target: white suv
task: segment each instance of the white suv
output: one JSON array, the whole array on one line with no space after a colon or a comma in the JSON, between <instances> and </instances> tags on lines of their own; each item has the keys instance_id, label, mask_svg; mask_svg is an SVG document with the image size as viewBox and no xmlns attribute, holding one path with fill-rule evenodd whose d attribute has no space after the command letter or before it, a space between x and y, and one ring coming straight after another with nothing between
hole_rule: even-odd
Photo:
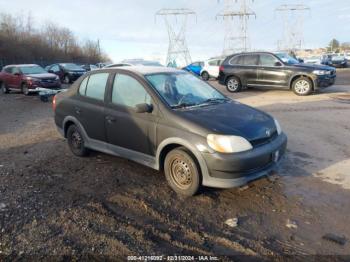
<instances>
[{"instance_id":1,"label":"white suv","mask_svg":"<svg viewBox=\"0 0 350 262\"><path fill-rule=\"evenodd\" d=\"M201 76L203 80L207 81L211 78L213 78L217 79L219 75L219 68L221 65L224 59L225 58L212 58L214 59L210 59L204 62L204 65L201 71Z\"/></svg>"}]
</instances>

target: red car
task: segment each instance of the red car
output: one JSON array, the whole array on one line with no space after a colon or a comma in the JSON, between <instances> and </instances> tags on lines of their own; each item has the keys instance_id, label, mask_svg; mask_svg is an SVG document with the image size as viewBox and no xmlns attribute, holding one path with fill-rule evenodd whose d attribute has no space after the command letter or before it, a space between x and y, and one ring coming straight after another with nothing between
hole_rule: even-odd
<instances>
[{"instance_id":1,"label":"red car","mask_svg":"<svg viewBox=\"0 0 350 262\"><path fill-rule=\"evenodd\" d=\"M2 93L7 93L12 90L22 91L23 94L27 95L33 92L38 92L40 88L57 89L61 89L61 83L59 77L54 74L49 73L39 66L34 64L28 64L24 65L9 65L4 67L0 73L0 84Z\"/></svg>"}]
</instances>

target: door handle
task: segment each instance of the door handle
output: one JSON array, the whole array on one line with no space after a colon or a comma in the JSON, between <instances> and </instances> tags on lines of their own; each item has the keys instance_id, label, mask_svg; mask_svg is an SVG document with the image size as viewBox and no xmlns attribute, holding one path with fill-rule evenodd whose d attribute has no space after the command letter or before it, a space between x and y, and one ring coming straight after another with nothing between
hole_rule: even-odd
<instances>
[{"instance_id":1,"label":"door handle","mask_svg":"<svg viewBox=\"0 0 350 262\"><path fill-rule=\"evenodd\" d=\"M116 119L114 117L110 116L106 116L106 118L104 118L108 121L107 122L111 124L112 123L116 122Z\"/></svg>"},{"instance_id":2,"label":"door handle","mask_svg":"<svg viewBox=\"0 0 350 262\"><path fill-rule=\"evenodd\" d=\"M81 113L81 109L77 107L75 107L75 111L79 116Z\"/></svg>"}]
</instances>

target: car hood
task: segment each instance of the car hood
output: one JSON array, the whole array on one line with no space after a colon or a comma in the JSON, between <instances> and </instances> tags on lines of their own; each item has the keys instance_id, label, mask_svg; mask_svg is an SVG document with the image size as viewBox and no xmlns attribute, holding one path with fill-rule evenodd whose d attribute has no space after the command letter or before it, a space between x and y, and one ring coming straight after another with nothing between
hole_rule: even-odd
<instances>
[{"instance_id":1,"label":"car hood","mask_svg":"<svg viewBox=\"0 0 350 262\"><path fill-rule=\"evenodd\" d=\"M297 64L293 65L293 66L301 68L304 68L312 70L331 70L334 68L324 65L313 64L299 63L301 64Z\"/></svg>"},{"instance_id":2,"label":"car hood","mask_svg":"<svg viewBox=\"0 0 350 262\"><path fill-rule=\"evenodd\" d=\"M39 79L55 79L56 77L56 75L51 73L44 73L40 74L29 74L25 76L36 78Z\"/></svg>"},{"instance_id":3,"label":"car hood","mask_svg":"<svg viewBox=\"0 0 350 262\"><path fill-rule=\"evenodd\" d=\"M207 131L207 133L229 135L234 135L241 136L250 141L264 138L268 138L267 131L271 134L276 133L276 127L272 117L263 112L234 101L224 103L211 105L202 107L194 107L190 109L180 110L177 112L181 117L186 119L190 122L196 124Z\"/></svg>"},{"instance_id":4,"label":"car hood","mask_svg":"<svg viewBox=\"0 0 350 262\"><path fill-rule=\"evenodd\" d=\"M346 60L344 57L334 57L330 60L333 61L342 62Z\"/></svg>"}]
</instances>

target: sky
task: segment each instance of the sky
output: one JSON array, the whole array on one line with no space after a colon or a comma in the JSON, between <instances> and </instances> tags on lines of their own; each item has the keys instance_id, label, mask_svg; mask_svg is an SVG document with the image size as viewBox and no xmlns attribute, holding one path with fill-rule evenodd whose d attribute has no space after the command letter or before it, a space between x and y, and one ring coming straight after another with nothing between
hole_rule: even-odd
<instances>
[{"instance_id":1,"label":"sky","mask_svg":"<svg viewBox=\"0 0 350 262\"><path fill-rule=\"evenodd\" d=\"M163 8L188 8L196 12L196 17L188 18L186 37L192 60L205 59L222 54L225 28L223 21L215 17L224 9L224 0L107 0L100 1L92 0L29 0L14 0L8 1L0 0L0 11L16 15L30 13L36 26L39 27L47 21L51 21L68 28L81 40L87 39L100 40L101 47L115 63L124 59L141 58L164 61L167 53L168 43L168 37L166 27L161 17L155 18L154 13ZM311 8L311 12L306 12L304 16L304 48L310 48L325 47L333 37L342 42L350 41L350 0L306 0L302 2ZM256 13L256 19L252 18L249 21L249 27L250 45L252 49L274 50L277 46L277 41L283 37L283 25L281 15L274 11L276 7L282 4L300 3L300 0L247 0L251 9Z\"/></svg>"}]
</instances>

